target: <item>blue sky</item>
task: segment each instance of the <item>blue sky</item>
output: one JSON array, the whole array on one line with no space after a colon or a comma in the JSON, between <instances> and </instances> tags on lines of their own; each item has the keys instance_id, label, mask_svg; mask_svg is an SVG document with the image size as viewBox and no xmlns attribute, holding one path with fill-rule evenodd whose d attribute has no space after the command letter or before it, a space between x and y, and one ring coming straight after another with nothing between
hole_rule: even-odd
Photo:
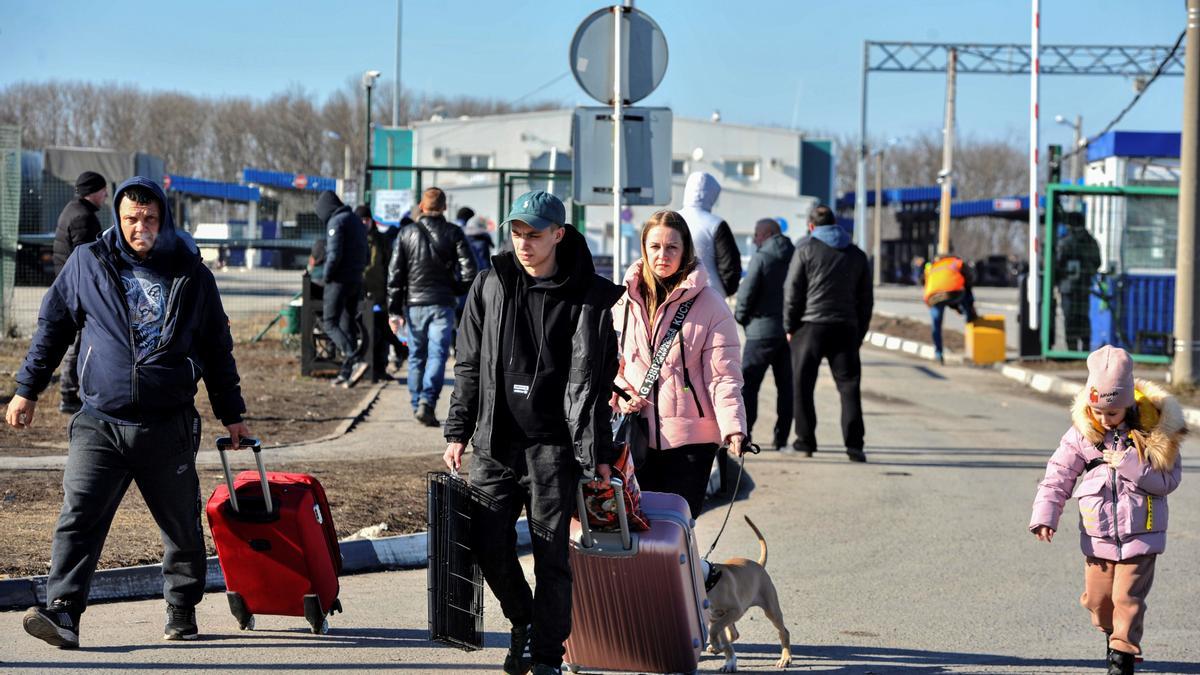
<instances>
[{"instance_id":1,"label":"blue sky","mask_svg":"<svg viewBox=\"0 0 1200 675\"><path fill-rule=\"evenodd\" d=\"M210 96L262 96L298 85L323 97L366 69L381 69L385 80L395 77L395 0L314 1L111 2L101 12L90 2L0 0L7 21L0 25L0 84L57 79L112 81ZM680 116L707 117L717 108L726 122L774 125L841 134L857 132L863 40L884 40L1029 43L1029 0L718 0L639 0L634 4L658 21L669 43L670 63L662 86L641 104L670 106ZM555 0L404 0L402 81L406 89L516 100L568 71L567 50L576 25L602 3ZM1043 44L1172 44L1185 24L1184 0L1042 0ZM872 74L869 124L872 135L898 137L941 128L945 82L941 75ZM1001 137L1027 144L1028 77L965 74L959 78L958 125L960 133L977 137ZM1043 142L1070 142L1070 128L1053 124L1054 114L1083 115L1085 132L1096 133L1133 97L1132 82L1118 77L1043 77ZM1119 128L1178 130L1182 107L1182 77L1160 78ZM593 105L569 75L532 97L571 105Z\"/></svg>"}]
</instances>

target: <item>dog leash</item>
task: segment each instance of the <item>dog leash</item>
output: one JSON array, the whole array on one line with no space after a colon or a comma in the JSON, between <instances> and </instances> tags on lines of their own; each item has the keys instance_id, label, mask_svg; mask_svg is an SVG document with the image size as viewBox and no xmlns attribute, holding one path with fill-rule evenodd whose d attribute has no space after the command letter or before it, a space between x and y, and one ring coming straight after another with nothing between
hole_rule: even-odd
<instances>
[{"instance_id":1,"label":"dog leash","mask_svg":"<svg viewBox=\"0 0 1200 675\"><path fill-rule=\"evenodd\" d=\"M708 562L708 558L715 549L720 538L722 536L731 514L740 485L740 481L744 472L744 464L747 452L753 454L759 454L761 448L756 444L750 443L747 447L747 451L741 454L738 465L739 469L737 477L734 487L730 495L730 503L723 521L722 525L719 530L709 549L702 558L703 562Z\"/></svg>"}]
</instances>

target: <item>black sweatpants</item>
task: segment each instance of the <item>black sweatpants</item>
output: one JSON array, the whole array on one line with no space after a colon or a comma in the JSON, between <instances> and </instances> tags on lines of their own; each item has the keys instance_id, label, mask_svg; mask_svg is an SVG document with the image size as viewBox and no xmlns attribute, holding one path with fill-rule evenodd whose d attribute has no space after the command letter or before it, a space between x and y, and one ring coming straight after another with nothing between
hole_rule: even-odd
<instances>
[{"instance_id":1,"label":"black sweatpants","mask_svg":"<svg viewBox=\"0 0 1200 675\"><path fill-rule=\"evenodd\" d=\"M833 324L803 323L790 342L793 362L796 402L795 406L796 448L803 451L817 451L816 431L817 423L814 395L821 362L827 359L840 396L841 404L841 422L844 444L847 449L862 450L864 441L864 426L860 391L861 369L859 350L861 345L856 328L850 324Z\"/></svg>"},{"instance_id":2,"label":"black sweatpants","mask_svg":"<svg viewBox=\"0 0 1200 675\"><path fill-rule=\"evenodd\" d=\"M558 667L562 662L564 640L570 635L572 580L568 554L570 520L576 506L576 491L581 472L569 446L530 444L510 444L474 453L471 461L470 482L495 500L490 506L477 505L472 520L472 547L487 583L500 602L504 616L514 625L533 624L531 654L534 662ZM527 513L532 541L536 592L530 589L517 557L515 525L523 508Z\"/></svg>"},{"instance_id":3,"label":"black sweatpants","mask_svg":"<svg viewBox=\"0 0 1200 675\"><path fill-rule=\"evenodd\" d=\"M643 465L635 468L635 473L640 489L681 495L687 501L693 518L697 518L701 512L706 494L706 489L719 444L706 444L692 444L664 450L649 449Z\"/></svg>"},{"instance_id":4,"label":"black sweatpants","mask_svg":"<svg viewBox=\"0 0 1200 675\"><path fill-rule=\"evenodd\" d=\"M114 515L131 482L135 481L162 534L163 554L164 597L170 604L186 607L196 606L203 596L206 576L206 551L201 522L201 494L194 460L199 447L201 421L195 410L189 409L162 416L140 425L121 425L100 420L84 412L75 414L68 425L69 452L63 479L64 501L53 539L46 600L66 600L85 608L91 581Z\"/></svg>"},{"instance_id":5,"label":"black sweatpants","mask_svg":"<svg viewBox=\"0 0 1200 675\"><path fill-rule=\"evenodd\" d=\"M777 418L771 448L786 447L793 419L793 393L791 353L785 337L768 339L747 339L744 346L742 365L744 383L743 396L747 420L747 428L752 430L757 419L758 397L759 389L769 367L772 372L777 390L776 409Z\"/></svg>"}]
</instances>

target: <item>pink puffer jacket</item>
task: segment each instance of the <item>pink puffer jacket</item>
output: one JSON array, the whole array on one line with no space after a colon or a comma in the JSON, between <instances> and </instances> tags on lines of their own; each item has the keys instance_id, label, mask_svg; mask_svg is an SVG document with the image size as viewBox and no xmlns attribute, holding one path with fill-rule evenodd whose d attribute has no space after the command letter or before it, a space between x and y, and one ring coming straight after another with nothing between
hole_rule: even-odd
<instances>
[{"instance_id":1,"label":"pink puffer jacket","mask_svg":"<svg viewBox=\"0 0 1200 675\"><path fill-rule=\"evenodd\" d=\"M621 369L616 379L616 385L632 393L641 386L651 363L653 348L658 346L681 303L692 298L696 299L683 324L681 336L674 339L657 383L642 414L649 422L649 445L653 448L666 449L701 443L720 443L732 433L746 433L745 409L743 404L740 344L733 315L719 294L708 286L708 277L702 266L698 266L670 295L660 308L655 320L652 340L646 306L641 294L641 260L630 266L625 276L626 294L612 309L617 331L624 329L621 340Z\"/></svg>"},{"instance_id":2,"label":"pink puffer jacket","mask_svg":"<svg viewBox=\"0 0 1200 675\"><path fill-rule=\"evenodd\" d=\"M1088 416L1088 391L1081 391L1072 407L1073 426L1063 437L1059 447L1050 460L1035 497L1029 530L1045 525L1057 530L1065 502L1072 495L1078 499L1081 549L1085 555L1119 562L1136 556L1159 554L1165 550L1169 514L1167 495L1177 487L1182 477L1182 464L1179 457L1180 441L1187 431L1181 407L1174 397L1152 382L1137 379L1136 388L1140 399L1141 427L1131 432L1123 430L1119 441L1115 433L1098 428ZM1114 468L1102 462L1103 450L1128 448L1123 460ZM1141 454L1125 439L1130 436L1144 450Z\"/></svg>"}]
</instances>

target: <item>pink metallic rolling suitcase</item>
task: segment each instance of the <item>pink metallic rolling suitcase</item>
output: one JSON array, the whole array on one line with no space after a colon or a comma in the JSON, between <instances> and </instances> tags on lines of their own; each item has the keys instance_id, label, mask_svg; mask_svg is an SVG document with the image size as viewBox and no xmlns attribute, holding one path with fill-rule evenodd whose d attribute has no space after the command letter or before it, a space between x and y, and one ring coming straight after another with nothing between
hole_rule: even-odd
<instances>
[{"instance_id":1,"label":"pink metallic rolling suitcase","mask_svg":"<svg viewBox=\"0 0 1200 675\"><path fill-rule=\"evenodd\" d=\"M650 531L630 533L619 486L616 501L622 531L611 533L591 531L586 522L582 492L578 494L580 521L572 523L570 562L573 575L572 631L566 643L565 661L574 673L581 669L646 673L695 673L701 651L707 640L707 602L688 504L682 497L672 494L641 492L642 507L651 524Z\"/></svg>"}]
</instances>

